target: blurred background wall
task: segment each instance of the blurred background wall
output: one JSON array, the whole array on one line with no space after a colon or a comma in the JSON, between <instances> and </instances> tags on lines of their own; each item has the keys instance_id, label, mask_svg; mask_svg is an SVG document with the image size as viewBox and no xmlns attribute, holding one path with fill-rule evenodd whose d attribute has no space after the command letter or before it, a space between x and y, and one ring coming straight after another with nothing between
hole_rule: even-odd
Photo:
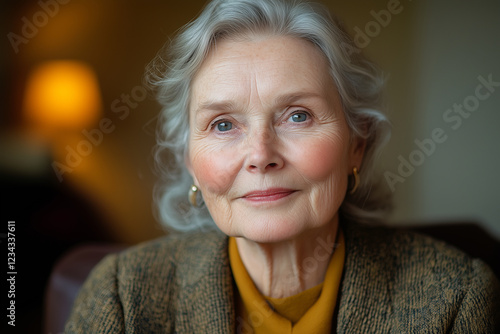
<instances>
[{"instance_id":1,"label":"blurred background wall","mask_svg":"<svg viewBox=\"0 0 500 334\"><path fill-rule=\"evenodd\" d=\"M500 166L500 132L496 128L500 121L500 24L497 15L500 11L500 0L483 0L472 3L447 0L433 1L333 1L325 2L345 23L349 31L368 56L381 66L388 76L387 87L387 100L388 114L393 124L393 136L380 161L387 186L394 192L395 210L391 220L395 224L421 224L439 222L474 222L480 224L496 237L500 238L500 179L497 172Z\"/></svg>"},{"instance_id":2,"label":"blurred background wall","mask_svg":"<svg viewBox=\"0 0 500 334\"><path fill-rule=\"evenodd\" d=\"M180 27L199 13L205 1L145 0L141 1L95 0L20 0L2 2L0 12L3 35L0 59L2 110L0 114L0 165L2 185L2 224L15 219L18 230L19 265L25 267L25 276L32 272L40 275L38 286L27 280L20 283L32 287L33 295L41 298L44 283L56 258L66 249L80 242L103 241L133 244L165 234L153 216L151 193L155 178L151 155L154 142L155 117L159 109L153 98L144 96L142 78L145 67L168 38ZM380 160L385 182L393 191L396 209L390 221L395 224L406 224L460 221L476 222L500 238L499 168L500 80L500 0L468 2L419 0L325 1L325 4L341 19L358 44L357 52L364 52L387 73L387 112L394 126L392 139ZM78 128L64 129L50 135L36 130L23 112L28 78L36 66L47 60L81 60L95 71L101 96L101 108L92 122ZM57 161L69 168L56 173L50 164ZM85 152L78 161L68 158L69 151ZM88 133L93 133L94 144L85 148L79 143L89 140ZM36 306L31 312L38 315Z\"/></svg>"}]
</instances>

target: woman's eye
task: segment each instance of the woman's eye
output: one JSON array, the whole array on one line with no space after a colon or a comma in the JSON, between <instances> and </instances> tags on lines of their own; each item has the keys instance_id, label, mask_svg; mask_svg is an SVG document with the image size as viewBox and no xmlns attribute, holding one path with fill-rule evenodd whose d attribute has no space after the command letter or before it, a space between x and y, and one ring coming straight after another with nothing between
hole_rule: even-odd
<instances>
[{"instance_id":1,"label":"woman's eye","mask_svg":"<svg viewBox=\"0 0 500 334\"><path fill-rule=\"evenodd\" d=\"M231 122L225 121L223 121L216 124L217 128L217 130L223 132L231 130L233 125Z\"/></svg>"},{"instance_id":2,"label":"woman's eye","mask_svg":"<svg viewBox=\"0 0 500 334\"><path fill-rule=\"evenodd\" d=\"M307 120L308 116L306 113L294 113L290 118L291 121L294 122L303 122Z\"/></svg>"}]
</instances>

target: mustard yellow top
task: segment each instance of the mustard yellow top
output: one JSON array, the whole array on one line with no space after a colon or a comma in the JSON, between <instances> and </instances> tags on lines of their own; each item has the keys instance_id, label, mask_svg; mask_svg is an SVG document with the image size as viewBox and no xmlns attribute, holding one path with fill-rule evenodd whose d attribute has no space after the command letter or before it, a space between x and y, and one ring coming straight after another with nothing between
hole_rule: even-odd
<instances>
[{"instance_id":1,"label":"mustard yellow top","mask_svg":"<svg viewBox=\"0 0 500 334\"><path fill-rule=\"evenodd\" d=\"M342 231L339 227L336 248L330 260L323 283L290 297L284 298L274 298L264 297L258 290L251 279L239 255L235 238L231 237L229 241L229 250L230 264L238 290L236 301L236 326L237 333L253 333L257 334L264 333L291 333L295 334L308 333L330 333L340 283L343 269L345 254L345 243Z\"/></svg>"}]
</instances>

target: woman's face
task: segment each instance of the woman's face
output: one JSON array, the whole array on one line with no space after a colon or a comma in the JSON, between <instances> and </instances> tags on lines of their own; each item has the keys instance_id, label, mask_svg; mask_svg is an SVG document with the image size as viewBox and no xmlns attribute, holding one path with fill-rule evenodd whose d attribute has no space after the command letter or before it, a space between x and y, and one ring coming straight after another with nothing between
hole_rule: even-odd
<instances>
[{"instance_id":1,"label":"woman's face","mask_svg":"<svg viewBox=\"0 0 500 334\"><path fill-rule=\"evenodd\" d=\"M219 41L193 80L190 104L190 127L188 167L216 224L227 235L241 237L258 242L276 242L293 239L310 230L333 227L337 222L337 212L347 191L348 176L354 167L360 167L365 143L351 139L336 87L330 76L327 62L322 53L307 41L290 37L262 37L235 41L227 40Z\"/></svg>"}]
</instances>

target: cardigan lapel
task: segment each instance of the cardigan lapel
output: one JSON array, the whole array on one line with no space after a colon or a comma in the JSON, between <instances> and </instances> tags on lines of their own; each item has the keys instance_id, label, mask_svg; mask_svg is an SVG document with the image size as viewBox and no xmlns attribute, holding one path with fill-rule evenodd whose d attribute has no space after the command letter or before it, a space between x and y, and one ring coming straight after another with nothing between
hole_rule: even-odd
<instances>
[{"instance_id":1,"label":"cardigan lapel","mask_svg":"<svg viewBox=\"0 0 500 334\"><path fill-rule=\"evenodd\" d=\"M235 326L235 316L233 290L233 280L229 264L228 249L228 238L219 232L214 233L208 232L204 241L190 246L195 249L185 249L185 254L196 254L196 256L186 258L178 270L186 271L182 273L177 273L178 277L189 278L179 282L181 291L179 296L180 304L177 310L175 327L177 332L206 333L233 333Z\"/></svg>"},{"instance_id":2,"label":"cardigan lapel","mask_svg":"<svg viewBox=\"0 0 500 334\"><path fill-rule=\"evenodd\" d=\"M391 289L390 283L394 264L388 262L390 250L387 242L380 242L384 236L377 237L383 230L363 226L353 223L342 225L344 231L346 246L346 254L338 306L337 333L371 333L390 332L390 317L392 312ZM183 281L177 282L179 293L175 324L176 332L233 333L235 329L234 286L228 255L228 238L219 232L208 232L203 242L188 244L182 253L187 255L179 259L176 277L182 277Z\"/></svg>"},{"instance_id":3,"label":"cardigan lapel","mask_svg":"<svg viewBox=\"0 0 500 334\"><path fill-rule=\"evenodd\" d=\"M340 299L337 322L337 333L386 333L391 331L389 318L392 311L390 276L393 272L393 264L387 261L392 257L386 256L389 252L388 243L376 242L384 238L377 238L377 233L383 233L379 229L363 226L353 223L348 223L343 226L346 243L346 255L343 280L341 284Z\"/></svg>"}]
</instances>

